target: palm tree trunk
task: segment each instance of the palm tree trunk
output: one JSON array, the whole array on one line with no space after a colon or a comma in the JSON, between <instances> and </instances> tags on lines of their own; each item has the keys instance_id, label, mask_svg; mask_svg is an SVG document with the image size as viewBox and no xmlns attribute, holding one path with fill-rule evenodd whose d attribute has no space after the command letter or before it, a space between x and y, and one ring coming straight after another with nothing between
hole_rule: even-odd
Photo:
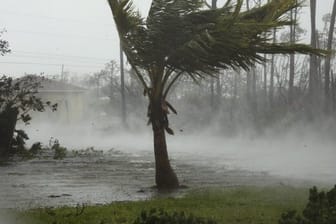
<instances>
[{"instance_id":1,"label":"palm tree trunk","mask_svg":"<svg viewBox=\"0 0 336 224\"><path fill-rule=\"evenodd\" d=\"M325 106L326 112L329 112L330 108L330 73L331 61L331 57L330 55L326 57L325 66ZM333 34L334 32L336 12L336 0L335 0L333 5L333 9L332 11L330 24L329 33L328 37L327 50L331 51L332 49Z\"/></svg>"},{"instance_id":2,"label":"palm tree trunk","mask_svg":"<svg viewBox=\"0 0 336 224\"><path fill-rule=\"evenodd\" d=\"M212 9L216 9L217 7L217 0L212 0L212 4L211 5Z\"/></svg>"},{"instance_id":3,"label":"palm tree trunk","mask_svg":"<svg viewBox=\"0 0 336 224\"><path fill-rule=\"evenodd\" d=\"M156 185L159 190L166 190L175 189L179 187L179 182L177 177L170 164L167 148L165 132L165 127L167 120L166 116L162 108L161 101L151 102L151 117L153 133L154 141L155 166L156 174L155 178L156 182Z\"/></svg>"}]
</instances>

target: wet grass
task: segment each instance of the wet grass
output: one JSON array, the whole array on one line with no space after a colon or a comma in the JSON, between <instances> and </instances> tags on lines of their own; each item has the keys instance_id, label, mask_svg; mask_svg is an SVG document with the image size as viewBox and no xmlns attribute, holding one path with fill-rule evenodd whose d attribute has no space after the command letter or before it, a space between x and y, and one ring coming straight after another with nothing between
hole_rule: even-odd
<instances>
[{"instance_id":1,"label":"wet grass","mask_svg":"<svg viewBox=\"0 0 336 224\"><path fill-rule=\"evenodd\" d=\"M16 219L18 223L37 224L97 224L132 223L142 210L149 210L153 208L162 208L168 211L175 212L183 211L188 214L191 213L196 216L213 218L219 223L236 224L240 223L249 224L255 223L262 224L273 224L277 223L279 218L282 213L290 209L295 209L299 211L303 209L308 197L308 188L295 188L282 186L280 187L243 187L219 189L208 189L189 192L181 198L161 197L145 201L129 202L116 202L108 205L96 206L86 206L83 211L79 208L61 207L63 208L44 208L31 210L20 213Z\"/></svg>"}]
</instances>

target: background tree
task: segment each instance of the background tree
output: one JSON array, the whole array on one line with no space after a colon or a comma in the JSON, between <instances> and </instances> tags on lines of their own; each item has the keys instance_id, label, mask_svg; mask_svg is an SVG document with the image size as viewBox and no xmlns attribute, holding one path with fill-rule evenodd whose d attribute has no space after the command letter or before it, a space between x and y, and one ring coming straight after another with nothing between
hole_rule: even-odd
<instances>
[{"instance_id":1,"label":"background tree","mask_svg":"<svg viewBox=\"0 0 336 224\"><path fill-rule=\"evenodd\" d=\"M120 77L117 76L120 70L118 64L113 60L112 60L108 63L106 63L104 68L99 72L98 73L100 77L101 81L102 92L106 94L103 94L109 97L111 102L115 98L116 92L120 97L122 90Z\"/></svg>"},{"instance_id":2,"label":"background tree","mask_svg":"<svg viewBox=\"0 0 336 224\"><path fill-rule=\"evenodd\" d=\"M321 53L321 51L315 50L308 46L300 44L280 43L269 43L268 38L271 29L293 24L291 20L283 15L300 5L294 0L284 0L280 1L274 0L260 7L246 11L242 10L243 0L238 0L235 4L230 0L222 7L217 9L205 10L203 0L178 0L174 1L158 0L153 0L147 19L142 18L133 8L131 0L108 0L117 28L123 49L132 68L144 87L144 93L148 98L149 102L148 111L149 122L152 126L154 138L154 147L156 174L156 184L159 189L169 189L178 187L179 183L175 173L171 167L168 156L165 133L173 134L173 130L169 127L168 112L177 112L167 100L168 95L174 84L183 76L189 77L197 82L201 79L217 73L221 69L231 68L236 69L242 68L248 70L254 63L261 63L265 60L263 54L273 54L277 53L288 54L297 52L302 53Z\"/></svg>"},{"instance_id":3,"label":"background tree","mask_svg":"<svg viewBox=\"0 0 336 224\"><path fill-rule=\"evenodd\" d=\"M1 32L0 30L0 54L1 56L5 55L5 54L10 52L9 45L8 41L1 39L2 36L5 31L6 30L2 30Z\"/></svg>"},{"instance_id":4,"label":"background tree","mask_svg":"<svg viewBox=\"0 0 336 224\"><path fill-rule=\"evenodd\" d=\"M310 106L309 110L312 114L314 109L315 110L317 105L318 99L317 100L318 91L318 87L319 85L318 80L317 59L316 55L311 55L310 58L310 62L309 83L309 96ZM317 44L317 40L316 19L316 0L310 0L310 5L311 25L311 46L315 48L316 48Z\"/></svg>"},{"instance_id":5,"label":"background tree","mask_svg":"<svg viewBox=\"0 0 336 224\"><path fill-rule=\"evenodd\" d=\"M291 54L290 57L290 66L289 81L289 85L288 100L289 106L291 106L293 102L294 87L295 71L295 58L294 54ZM296 39L296 24L292 24L290 27L290 41L292 44L295 43ZM291 20L296 20L297 18L297 8L290 10L290 14Z\"/></svg>"},{"instance_id":6,"label":"background tree","mask_svg":"<svg viewBox=\"0 0 336 224\"><path fill-rule=\"evenodd\" d=\"M331 57L329 54L326 58L325 65L325 104L326 110L328 113L330 109L331 99L330 89L331 89L330 83L331 76L330 78ZM332 49L333 38L335 25L336 13L336 0L335 0L333 4L333 8L330 19L330 25L328 35L327 46L327 50L331 51Z\"/></svg>"},{"instance_id":7,"label":"background tree","mask_svg":"<svg viewBox=\"0 0 336 224\"><path fill-rule=\"evenodd\" d=\"M274 53L271 57L270 74L270 78L269 95L269 100L270 108L273 108L274 98L274 82L275 64L275 57ZM272 34L272 43L274 44L276 43L276 39L277 33L275 28L274 27Z\"/></svg>"},{"instance_id":8,"label":"background tree","mask_svg":"<svg viewBox=\"0 0 336 224\"><path fill-rule=\"evenodd\" d=\"M57 104L52 105L50 102L43 102L40 98L36 96L41 85L42 77L38 78L35 76L27 76L14 80L10 77L2 76L0 79L0 150L0 158L6 157L13 152L13 149L24 145L24 140L27 140L28 138L24 131L15 129L18 120L28 125L32 118L29 112L33 111L44 112L46 107L50 107L53 111L57 109ZM17 144L13 145L13 140Z\"/></svg>"}]
</instances>

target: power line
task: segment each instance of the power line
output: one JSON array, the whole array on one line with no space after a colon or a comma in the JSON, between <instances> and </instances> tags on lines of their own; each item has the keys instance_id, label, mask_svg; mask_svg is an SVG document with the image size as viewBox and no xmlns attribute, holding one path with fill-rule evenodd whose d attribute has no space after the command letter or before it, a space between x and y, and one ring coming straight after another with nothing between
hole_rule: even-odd
<instances>
[{"instance_id":1,"label":"power line","mask_svg":"<svg viewBox=\"0 0 336 224\"><path fill-rule=\"evenodd\" d=\"M109 61L112 59L110 58L105 58L93 57L81 56L73 55L59 54L55 54L43 52L25 51L17 50L12 51L10 52L14 54L19 53L31 55L37 55L46 56L59 57L76 58L89 59L100 60ZM11 55L6 55L9 56Z\"/></svg>"},{"instance_id":2,"label":"power line","mask_svg":"<svg viewBox=\"0 0 336 224\"><path fill-rule=\"evenodd\" d=\"M111 24L105 23L102 24L101 21L97 20L85 20L70 18L65 18L55 17L43 15L39 15L23 12L19 12L15 11L5 10L1 9L0 12L3 14L16 15L26 17L35 18L33 17L37 18L42 19L40 18L47 19L61 22L68 22L86 24L90 23L95 25L96 26L100 26L104 27L111 26L112 23L111 21Z\"/></svg>"},{"instance_id":3,"label":"power line","mask_svg":"<svg viewBox=\"0 0 336 224\"><path fill-rule=\"evenodd\" d=\"M42 63L28 62L21 62L10 61L6 62L0 62L0 64L7 64L24 65L33 65L50 66L62 66L62 63L55 64L51 63L50 64L46 63ZM96 68L102 68L102 66L96 65L97 66L91 65L82 65L68 64L64 64L64 66L69 67L79 67Z\"/></svg>"},{"instance_id":4,"label":"power line","mask_svg":"<svg viewBox=\"0 0 336 224\"><path fill-rule=\"evenodd\" d=\"M47 60L60 61L64 60L66 59L58 58L54 58L51 56L47 56L29 55L24 55L17 54L13 55L7 55L6 58L27 58ZM82 59L70 58L65 60L70 61L76 61L84 63L84 62L86 63L99 62L96 60L86 59ZM105 59L104 62L106 62ZM101 62L103 63L102 60Z\"/></svg>"},{"instance_id":5,"label":"power line","mask_svg":"<svg viewBox=\"0 0 336 224\"><path fill-rule=\"evenodd\" d=\"M109 41L114 40L112 37L108 37L104 38L105 37L89 36L77 34L67 34L61 33L63 34L57 33L50 33L37 31L33 31L16 29L7 29L8 33L21 33L35 35L41 35L48 36L56 38L58 37L65 38L70 38L68 37L77 38L88 39L92 40L92 39Z\"/></svg>"},{"instance_id":6,"label":"power line","mask_svg":"<svg viewBox=\"0 0 336 224\"><path fill-rule=\"evenodd\" d=\"M93 61L97 61L106 62L106 63L112 60L111 58L104 58L92 57L80 56L70 55L56 54L44 53L40 52L24 51L12 51L11 54L4 56L7 57L13 57L30 58L28 57L36 58L51 59L58 60L66 58L73 59L83 60L88 61L86 60Z\"/></svg>"}]
</instances>

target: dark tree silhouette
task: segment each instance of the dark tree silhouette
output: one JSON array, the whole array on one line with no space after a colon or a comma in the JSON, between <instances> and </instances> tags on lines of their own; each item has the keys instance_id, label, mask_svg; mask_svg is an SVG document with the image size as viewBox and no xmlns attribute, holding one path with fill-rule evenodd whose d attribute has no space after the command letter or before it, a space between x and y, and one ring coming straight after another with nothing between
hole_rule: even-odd
<instances>
[{"instance_id":1,"label":"dark tree silhouette","mask_svg":"<svg viewBox=\"0 0 336 224\"><path fill-rule=\"evenodd\" d=\"M6 157L12 152L13 146L13 140L17 143L15 144L22 146L28 137L22 130L15 130L16 124L19 120L28 125L31 119L30 112L35 111L44 112L46 107L51 107L52 110L56 110L57 104L52 105L50 102L44 102L38 97L36 95L40 86L40 81L44 78L36 78L36 76L27 76L14 80L10 77L2 76L0 79L0 150L0 158Z\"/></svg>"}]
</instances>

